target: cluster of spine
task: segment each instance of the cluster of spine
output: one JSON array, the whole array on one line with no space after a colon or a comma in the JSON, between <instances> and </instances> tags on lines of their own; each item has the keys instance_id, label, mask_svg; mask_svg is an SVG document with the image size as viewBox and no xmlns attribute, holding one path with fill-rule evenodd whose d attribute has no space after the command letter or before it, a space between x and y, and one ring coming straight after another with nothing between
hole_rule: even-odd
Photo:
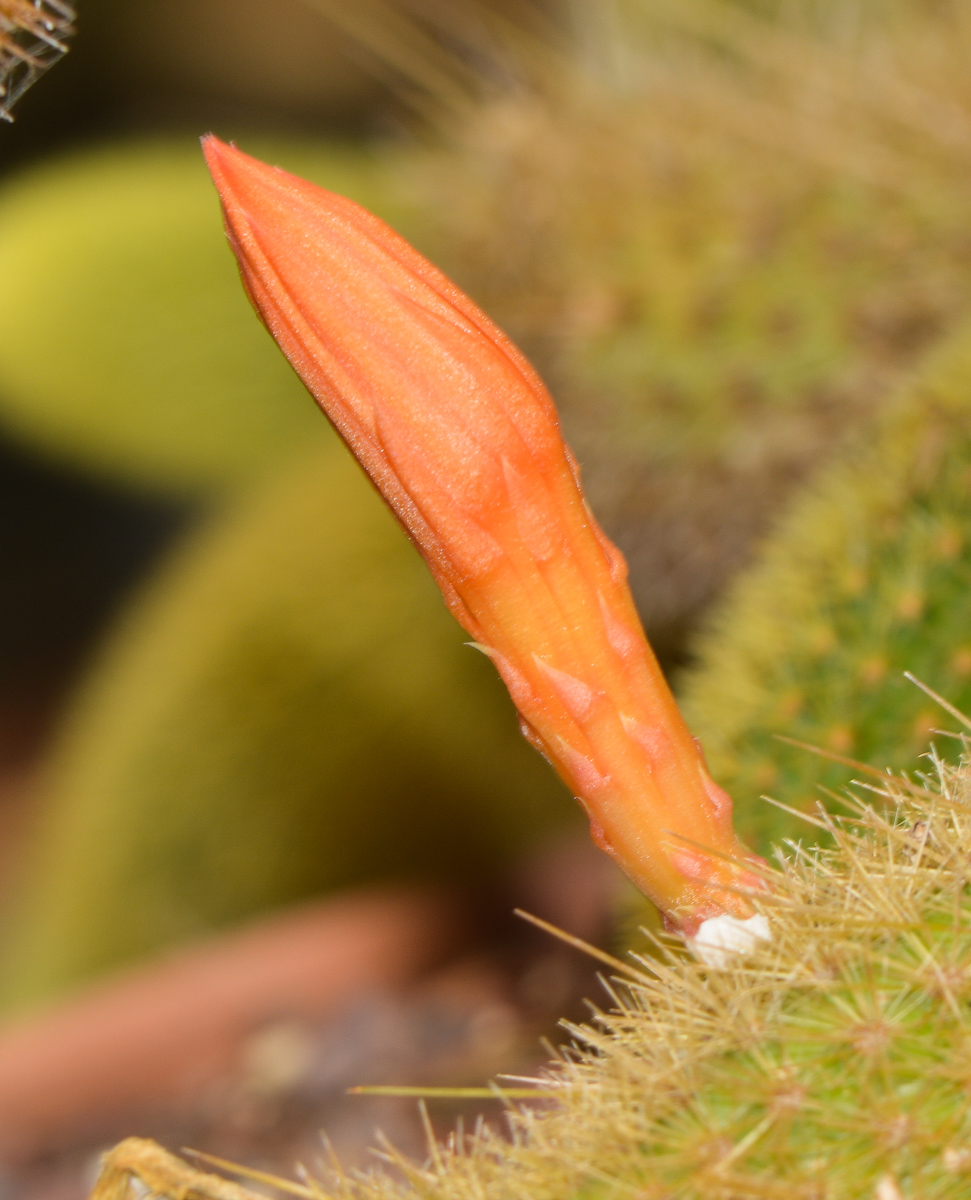
<instances>
[{"instance_id":1,"label":"cluster of spine","mask_svg":"<svg viewBox=\"0 0 971 1200\"><path fill-rule=\"evenodd\" d=\"M636 1194L652 1200L736 1200L740 1197L833 1200L966 1196L971 1168L971 1047L967 1019L971 973L969 776L967 768L941 768L939 784L888 783L876 796L863 796L848 819L821 821L833 848L779 856L772 899L763 903L774 937L749 958L714 972L663 950L613 984L612 1010L576 1033L576 1046L546 1077L553 1108L512 1117L515 1140L511 1147L485 1133L435 1155L423 1168L410 1166L404 1189L385 1176L347 1184L346 1193L364 1200L419 1194L425 1197L609 1197Z\"/></svg>"},{"instance_id":2,"label":"cluster of spine","mask_svg":"<svg viewBox=\"0 0 971 1200\"><path fill-rule=\"evenodd\" d=\"M1 0L0 5L0 120L13 121L12 107L28 88L51 66L67 52L67 43L74 32L75 11L72 6L60 0Z\"/></svg>"}]
</instances>

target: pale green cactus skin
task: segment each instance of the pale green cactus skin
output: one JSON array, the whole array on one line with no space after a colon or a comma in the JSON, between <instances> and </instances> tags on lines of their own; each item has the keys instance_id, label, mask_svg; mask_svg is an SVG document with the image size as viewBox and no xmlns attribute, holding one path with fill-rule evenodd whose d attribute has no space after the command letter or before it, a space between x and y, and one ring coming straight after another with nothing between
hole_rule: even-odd
<instances>
[{"instance_id":1,"label":"pale green cactus skin","mask_svg":"<svg viewBox=\"0 0 971 1200\"><path fill-rule=\"evenodd\" d=\"M780 836L805 833L796 820L758 800L761 793L807 811L824 798L819 786L838 788L860 771L781 743L775 735L787 736L879 768L911 766L937 727L954 731L959 724L902 675L907 670L965 712L971 710L971 329L965 327L924 365L866 437L818 477L768 539L755 566L740 576L695 647L700 663L681 680L680 695L688 723L702 740L714 777L734 795L740 829L763 851ZM954 742L939 736L939 751L953 756Z\"/></svg>"},{"instance_id":2,"label":"pale green cactus skin","mask_svg":"<svg viewBox=\"0 0 971 1200\"><path fill-rule=\"evenodd\" d=\"M288 902L376 879L439 879L475 888L494 878L546 830L583 821L579 810L548 766L520 737L514 710L490 663L464 642L422 560L343 446L332 436L283 478L194 538L146 589L116 630L72 707L46 773L45 814L27 884L7 936L0 995L7 1008L39 1002L107 968Z\"/></svg>"}]
</instances>

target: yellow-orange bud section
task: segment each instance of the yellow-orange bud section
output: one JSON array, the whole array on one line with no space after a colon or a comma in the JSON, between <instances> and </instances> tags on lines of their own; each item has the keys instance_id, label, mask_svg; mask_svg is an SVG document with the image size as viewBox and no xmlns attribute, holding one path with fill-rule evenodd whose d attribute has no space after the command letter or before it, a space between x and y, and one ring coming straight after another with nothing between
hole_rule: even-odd
<instances>
[{"instance_id":1,"label":"yellow-orange bud section","mask_svg":"<svg viewBox=\"0 0 971 1200\"><path fill-rule=\"evenodd\" d=\"M461 291L383 222L353 203L208 137L204 150L223 205L226 227L247 291L270 332L424 556L453 614L495 664L521 716L524 733L556 768L589 814L594 839L688 936L704 918L725 912L746 918L753 910L737 890L759 886L743 865L752 858L733 833L730 800L712 781L647 643L626 582L626 563L587 509L550 394L523 355Z\"/></svg>"}]
</instances>

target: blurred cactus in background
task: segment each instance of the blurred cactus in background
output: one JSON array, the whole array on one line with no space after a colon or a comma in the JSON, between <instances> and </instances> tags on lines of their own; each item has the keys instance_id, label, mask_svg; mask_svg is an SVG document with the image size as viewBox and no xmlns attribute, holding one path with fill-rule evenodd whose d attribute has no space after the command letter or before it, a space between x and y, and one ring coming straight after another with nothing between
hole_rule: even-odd
<instances>
[{"instance_id":1,"label":"blurred cactus in background","mask_svg":"<svg viewBox=\"0 0 971 1200\"><path fill-rule=\"evenodd\" d=\"M467 646L405 535L317 413L323 445L273 484L193 538L130 608L77 699L46 772L44 825L34 853L25 896L16 908L0 986L0 1000L8 1009L48 998L108 968L291 901L378 879L437 879L483 890L546 830L577 825L581 820L556 777L519 735L513 709L489 662Z\"/></svg>"},{"instance_id":2,"label":"blurred cactus in background","mask_svg":"<svg viewBox=\"0 0 971 1200\"><path fill-rule=\"evenodd\" d=\"M937 727L954 730L955 721L903 675L908 671L966 713L971 709L971 328L964 326L946 348L935 353L880 420L805 492L763 548L756 563L736 581L696 647L700 662L681 683L688 722L703 739L713 773L744 805L746 831L766 848L783 835L800 835L799 822L757 800L761 792L810 812L822 797L819 785L838 790L860 771L781 743L775 734L800 740L842 757L899 770L912 765ZM956 746L945 736L938 740L941 755L952 757Z\"/></svg>"},{"instance_id":3,"label":"blurred cactus in background","mask_svg":"<svg viewBox=\"0 0 971 1200\"><path fill-rule=\"evenodd\" d=\"M805 6L629 0L624 4L574 5L578 49L546 57L533 87L483 105L462 123L429 188L448 198L436 258L525 349L552 386L583 467L595 509L630 560L634 589L650 635L662 654L677 655L688 630L799 483L852 432L862 427L923 353L959 319L968 302L969 255L965 200L971 148L967 83L962 66L970 35L962 6L829 5Z\"/></svg>"},{"instance_id":4,"label":"blurred cactus in background","mask_svg":"<svg viewBox=\"0 0 971 1200\"><path fill-rule=\"evenodd\" d=\"M54 159L14 177L0 193L0 273L16 298L0 330L0 410L8 432L91 474L180 498L206 496L257 477L324 432L302 399L302 390L263 332L239 290L218 231L218 208L194 139L123 142ZM348 144L275 139L265 149L407 225L405 202L397 203L389 168L364 147Z\"/></svg>"}]
</instances>

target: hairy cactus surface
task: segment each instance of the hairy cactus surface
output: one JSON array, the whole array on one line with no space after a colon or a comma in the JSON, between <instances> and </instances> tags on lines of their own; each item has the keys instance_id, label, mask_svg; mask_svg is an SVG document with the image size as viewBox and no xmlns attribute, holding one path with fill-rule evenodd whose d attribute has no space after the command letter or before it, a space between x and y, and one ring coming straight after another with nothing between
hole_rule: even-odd
<instances>
[{"instance_id":1,"label":"hairy cactus surface","mask_svg":"<svg viewBox=\"0 0 971 1200\"><path fill-rule=\"evenodd\" d=\"M821 798L818 785L838 788L855 774L854 767L781 743L776 735L787 736L843 757L897 770L911 763L935 728L955 729L955 721L903 675L907 671L965 711L971 708L971 399L971 330L964 329L923 367L887 413L843 459L826 470L779 525L753 568L742 574L696 647L700 664L682 680L681 697L687 717L703 741L713 774L736 797L740 825L761 845L793 831L792 818L757 800L762 792L796 807L810 807ZM940 737L940 750L948 755L953 742Z\"/></svg>"},{"instance_id":2,"label":"hairy cactus surface","mask_svg":"<svg viewBox=\"0 0 971 1200\"><path fill-rule=\"evenodd\" d=\"M943 769L938 787L888 783L878 801L889 805L889 817L870 807L866 796L848 821L825 823L836 847L780 858L773 899L765 903L773 933L771 946L713 972L676 956L645 961L616 988L617 1008L577 1034L579 1045L549 1076L553 1110L514 1119L519 1143L510 1149L487 1138L410 1171L412 1185L424 1195L617 1196L728 1198L777 1196L830 1199L964 1196L971 1171L971 1111L965 1010L971 956L967 886L969 775L966 769ZM349 1188L359 1196L403 1194L389 1179Z\"/></svg>"},{"instance_id":3,"label":"hairy cactus surface","mask_svg":"<svg viewBox=\"0 0 971 1200\"><path fill-rule=\"evenodd\" d=\"M463 642L420 558L336 438L324 436L325 445L260 496L221 519L182 550L131 609L78 695L50 764L43 798L47 807L25 888L7 936L0 999L8 1008L40 1000L100 971L169 944L294 900L374 879L425 878L481 885L546 829L581 819L551 771L520 736L511 704L488 661Z\"/></svg>"}]
</instances>

